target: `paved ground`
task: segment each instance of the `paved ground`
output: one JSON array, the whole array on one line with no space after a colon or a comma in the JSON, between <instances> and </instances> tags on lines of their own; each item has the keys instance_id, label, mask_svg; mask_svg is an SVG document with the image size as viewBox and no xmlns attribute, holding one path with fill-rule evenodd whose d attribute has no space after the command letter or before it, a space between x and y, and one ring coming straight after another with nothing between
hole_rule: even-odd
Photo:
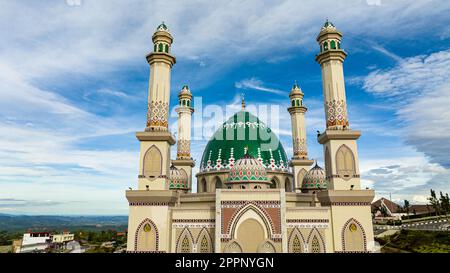
<instances>
[{"instance_id":1,"label":"paved ground","mask_svg":"<svg viewBox=\"0 0 450 273\"><path fill-rule=\"evenodd\" d=\"M450 223L445 219L443 220L430 220L418 222L404 224L400 226L377 225L374 225L374 231L375 235L382 233L385 230L398 230L403 229L418 230L441 231L449 231L450 233Z\"/></svg>"}]
</instances>

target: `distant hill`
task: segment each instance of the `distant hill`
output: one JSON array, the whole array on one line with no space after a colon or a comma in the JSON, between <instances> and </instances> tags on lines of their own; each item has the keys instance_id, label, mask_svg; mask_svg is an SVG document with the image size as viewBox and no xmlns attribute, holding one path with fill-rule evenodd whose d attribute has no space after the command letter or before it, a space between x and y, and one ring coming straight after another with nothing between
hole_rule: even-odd
<instances>
[{"instance_id":1,"label":"distant hill","mask_svg":"<svg viewBox=\"0 0 450 273\"><path fill-rule=\"evenodd\" d=\"M66 230L73 231L78 229L87 230L98 231L112 229L120 231L126 230L128 222L128 216L34 216L16 215L0 214L0 231L17 232L24 232L31 228L33 231L48 230L52 230L61 231Z\"/></svg>"}]
</instances>

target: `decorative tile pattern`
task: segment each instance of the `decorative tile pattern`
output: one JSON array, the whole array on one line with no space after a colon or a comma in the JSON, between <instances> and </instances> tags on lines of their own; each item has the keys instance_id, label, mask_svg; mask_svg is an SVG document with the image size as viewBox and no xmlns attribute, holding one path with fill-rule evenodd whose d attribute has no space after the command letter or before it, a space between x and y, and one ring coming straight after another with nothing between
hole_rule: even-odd
<instances>
[{"instance_id":1,"label":"decorative tile pattern","mask_svg":"<svg viewBox=\"0 0 450 273\"><path fill-rule=\"evenodd\" d=\"M344 100L332 100L334 101L329 101L325 103L325 107L327 116L327 127L335 126L339 125L348 127L349 125L347 113L347 108L346 104Z\"/></svg>"},{"instance_id":2,"label":"decorative tile pattern","mask_svg":"<svg viewBox=\"0 0 450 273\"><path fill-rule=\"evenodd\" d=\"M303 139L296 138L293 140L294 156L296 158L307 158L307 150L306 139L302 138Z\"/></svg>"},{"instance_id":3,"label":"decorative tile pattern","mask_svg":"<svg viewBox=\"0 0 450 273\"><path fill-rule=\"evenodd\" d=\"M177 145L177 159L191 159L190 148L191 141L189 140L178 140Z\"/></svg>"},{"instance_id":4,"label":"decorative tile pattern","mask_svg":"<svg viewBox=\"0 0 450 273\"><path fill-rule=\"evenodd\" d=\"M167 102L157 101L152 101L148 104L147 127L147 128L151 128L157 131L167 131L168 129L168 113L169 105Z\"/></svg>"}]
</instances>

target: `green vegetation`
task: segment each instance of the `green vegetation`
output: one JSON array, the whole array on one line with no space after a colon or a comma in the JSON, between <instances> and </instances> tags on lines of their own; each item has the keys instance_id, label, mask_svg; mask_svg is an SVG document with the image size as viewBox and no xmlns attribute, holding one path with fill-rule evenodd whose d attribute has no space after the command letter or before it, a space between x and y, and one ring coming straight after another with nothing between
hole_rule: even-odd
<instances>
[{"instance_id":1,"label":"green vegetation","mask_svg":"<svg viewBox=\"0 0 450 273\"><path fill-rule=\"evenodd\" d=\"M444 231L435 231L435 232L415 230L401 230L399 233L394 235L376 239L383 247L381 252L403 252L426 253L450 253L450 237L448 232Z\"/></svg>"}]
</instances>

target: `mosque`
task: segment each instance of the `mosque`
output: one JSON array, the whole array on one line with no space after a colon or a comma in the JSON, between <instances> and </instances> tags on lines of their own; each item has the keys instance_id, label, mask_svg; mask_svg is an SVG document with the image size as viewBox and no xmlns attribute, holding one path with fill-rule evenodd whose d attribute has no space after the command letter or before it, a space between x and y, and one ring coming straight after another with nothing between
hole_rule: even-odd
<instances>
[{"instance_id":1,"label":"mosque","mask_svg":"<svg viewBox=\"0 0 450 273\"><path fill-rule=\"evenodd\" d=\"M150 69L147 124L144 131L135 133L140 143L140 159L137 189L126 191L129 208L127 251L137 253L334 253L343 252L360 253L371 252L374 243L371 210L374 190L361 189L357 147L357 141L361 132L350 128L347 110L343 66L347 54L341 47L342 34L327 20L317 37L319 51L315 58L322 71L324 105L326 116L326 129L318 135L318 142L323 145L325 168L321 168L309 158L306 139L305 116L307 109L303 102L304 94L296 83L289 94L290 106L287 110L290 114L292 127L293 157L289 159L278 137L257 117L246 111L243 100L242 110L236 113L218 129L206 146L199 165L199 172L193 178L193 168L195 164L190 152L191 141L192 93L185 85L179 93L177 141L170 133L168 121L169 113L171 68L177 61L171 53L173 37L164 23L158 26L152 38L154 45L153 51L147 57ZM177 144L177 159L171 159L170 147ZM197 192L192 192L192 182L197 182Z\"/></svg>"}]
</instances>

